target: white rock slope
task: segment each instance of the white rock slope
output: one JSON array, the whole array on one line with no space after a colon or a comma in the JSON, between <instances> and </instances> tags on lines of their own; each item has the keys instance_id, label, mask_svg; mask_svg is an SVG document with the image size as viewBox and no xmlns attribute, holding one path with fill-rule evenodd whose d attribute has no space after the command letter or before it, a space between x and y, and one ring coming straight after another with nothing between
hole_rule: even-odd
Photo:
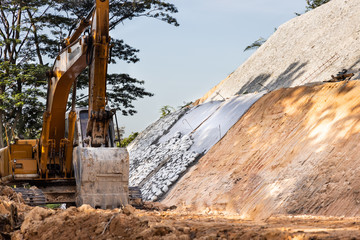
<instances>
[{"instance_id":1,"label":"white rock slope","mask_svg":"<svg viewBox=\"0 0 360 240\"><path fill-rule=\"evenodd\" d=\"M196 106L187 111L183 110L176 112L165 118L160 119L145 130L136 141L129 149L130 157L130 185L140 187L144 200L156 200L166 194L169 189L187 170L193 164L216 143L223 137L233 124L235 124L251 105L265 93L257 93L238 96L225 101L215 101Z\"/></svg>"},{"instance_id":2,"label":"white rock slope","mask_svg":"<svg viewBox=\"0 0 360 240\"><path fill-rule=\"evenodd\" d=\"M335 75L343 69L357 73L353 79L359 78L360 58L360 50L359 46L360 38L360 0L331 0L330 2L319 7L307 13L295 18L280 26L274 34L243 64L230 75L206 101L222 99L215 93L219 92L221 96L227 98L239 93L251 93L257 91L272 90L283 87L297 86L316 81L322 81L331 79L331 75Z\"/></svg>"}]
</instances>

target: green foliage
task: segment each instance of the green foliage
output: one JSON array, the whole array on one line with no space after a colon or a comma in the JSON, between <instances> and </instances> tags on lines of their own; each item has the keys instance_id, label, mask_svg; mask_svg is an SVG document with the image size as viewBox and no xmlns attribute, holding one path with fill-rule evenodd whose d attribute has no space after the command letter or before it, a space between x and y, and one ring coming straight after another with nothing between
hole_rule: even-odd
<instances>
[{"instance_id":1,"label":"green foliage","mask_svg":"<svg viewBox=\"0 0 360 240\"><path fill-rule=\"evenodd\" d=\"M175 26L180 26L176 20L171 14L177 13L176 7L172 4L164 1L144 0L139 1L127 0L115 0L110 2L109 16L110 20L110 30L115 31L128 21L140 17L146 17L159 20ZM59 0L54 2L54 10L46 14L40 20L50 29L56 29L57 35L55 34L49 38L47 43L48 47L44 51L48 56L53 57L56 53L55 49L61 45L61 42L56 39L63 39L65 35L61 35L65 28L69 33L74 29L74 24L82 17L87 15L93 6L93 0L75 1L61 1ZM124 116L131 115L136 113L133 103L136 99L153 96L153 94L145 90L142 86L145 82L132 77L127 74L116 73L107 75L107 94L109 107L121 111ZM128 63L135 63L139 61L137 54L139 50L127 44L121 39L112 38L111 43L113 47L111 51L112 55L110 63L114 64L118 61L124 61ZM88 73L86 69L77 79L77 88L83 90L82 92L88 92L87 88L88 84ZM78 96L76 101L78 106L87 106L88 96L83 94Z\"/></svg>"},{"instance_id":2,"label":"green foliage","mask_svg":"<svg viewBox=\"0 0 360 240\"><path fill-rule=\"evenodd\" d=\"M94 4L93 0L72 1L70 0L58 0L54 1L51 1L51 11L48 11L36 20L42 23L42 28L45 30L52 31L50 35L43 34L46 44L41 50L50 57L54 58L59 50L60 50L63 39L73 31L78 20L87 15L91 10ZM135 18L143 17L147 17L159 20L175 26L179 26L177 20L170 15L178 12L178 11L174 4L168 3L164 1L154 0L142 0L138 1L130 0L114 0L110 2L109 15L110 23L109 27L111 31L116 30L123 24ZM119 39L111 39L114 46L112 50L113 59L111 63L115 63L117 58L117 60L124 60L128 62L136 62L139 60L135 54L139 51L124 43L124 41Z\"/></svg>"},{"instance_id":3,"label":"green foliage","mask_svg":"<svg viewBox=\"0 0 360 240\"><path fill-rule=\"evenodd\" d=\"M166 116L173 112L174 111L176 110L172 107L168 105L163 106L160 110L161 116L161 118Z\"/></svg>"},{"instance_id":4,"label":"green foliage","mask_svg":"<svg viewBox=\"0 0 360 240\"><path fill-rule=\"evenodd\" d=\"M316 8L324 4L329 2L331 0L306 0L307 5L306 8L306 12Z\"/></svg>"},{"instance_id":5,"label":"green foliage","mask_svg":"<svg viewBox=\"0 0 360 240\"><path fill-rule=\"evenodd\" d=\"M47 79L44 73L51 68L43 61L44 56L50 58L50 65L53 60L62 49L64 38L70 35L79 20L90 12L94 4L93 0L76 1L68 0L30 0L26 1L2 0L0 6L0 126L5 122L9 123L17 134L32 138L40 133L45 97ZM110 30L115 31L125 23L134 18L145 17L156 19L175 26L179 25L175 18L170 16L178 11L172 3L155 0L110 0ZM135 99L154 96L142 87L144 81L133 78L126 74L108 74L108 101L111 107L121 111L125 115L131 115L137 112L132 104ZM136 54L140 51L127 44L121 39L112 38L113 43L111 64L114 64L118 61L124 61L128 63L135 63L140 61ZM85 89L89 83L86 70L78 79L78 89ZM86 96L78 96L79 104L83 106ZM3 142L3 128L0 127L0 148Z\"/></svg>"},{"instance_id":6,"label":"green foliage","mask_svg":"<svg viewBox=\"0 0 360 240\"><path fill-rule=\"evenodd\" d=\"M125 147L129 145L138 135L140 133L136 132L134 133L133 131L128 137L121 140L120 143L120 147Z\"/></svg>"},{"instance_id":7,"label":"green foliage","mask_svg":"<svg viewBox=\"0 0 360 240\"><path fill-rule=\"evenodd\" d=\"M38 0L23 1L3 0L0 5L0 147L3 146L3 123L7 123L16 135L21 135L27 138L33 138L37 136L41 127L41 120L44 109L45 86L47 82L45 74L49 67L43 64L41 53L39 50L39 37L38 32L41 28L33 17L40 16L49 9L43 7L52 1Z\"/></svg>"},{"instance_id":8,"label":"green foliage","mask_svg":"<svg viewBox=\"0 0 360 240\"><path fill-rule=\"evenodd\" d=\"M40 100L45 98L46 92L45 93L46 78L45 73L48 69L47 65L35 64L12 64L8 61L0 62L0 87L1 85L0 98L1 104L0 109L3 113L3 120L12 127L14 131L17 135L21 135L26 138L35 138L40 133L42 115L44 111L44 103Z\"/></svg>"},{"instance_id":9,"label":"green foliage","mask_svg":"<svg viewBox=\"0 0 360 240\"><path fill-rule=\"evenodd\" d=\"M107 80L108 86L107 90L108 104L110 108L115 109L121 111L122 115L126 116L133 115L137 112L133 104L132 104L136 99L143 98L147 96L149 97L153 96L153 93L147 92L144 88L139 86L144 84L144 81L138 80L129 76L128 74L107 74ZM77 86L79 90L80 89L87 90L88 82L87 75L87 71L84 71L78 78ZM76 100L76 105L84 107L88 105L88 95L80 94ZM70 107L70 102L68 104Z\"/></svg>"},{"instance_id":10,"label":"green foliage","mask_svg":"<svg viewBox=\"0 0 360 240\"><path fill-rule=\"evenodd\" d=\"M255 41L250 45L245 48L244 51L253 50L259 48L262 44L266 42L266 39L265 39L261 37L259 39Z\"/></svg>"},{"instance_id":11,"label":"green foliage","mask_svg":"<svg viewBox=\"0 0 360 240\"><path fill-rule=\"evenodd\" d=\"M46 208L55 209L59 208L61 205L62 204L46 204L45 206Z\"/></svg>"}]
</instances>

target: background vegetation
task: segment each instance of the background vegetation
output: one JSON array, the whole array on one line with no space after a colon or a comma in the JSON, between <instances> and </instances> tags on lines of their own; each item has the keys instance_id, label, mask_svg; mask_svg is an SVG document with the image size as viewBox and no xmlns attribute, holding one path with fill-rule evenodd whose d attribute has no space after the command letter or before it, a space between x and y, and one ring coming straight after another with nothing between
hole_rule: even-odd
<instances>
[{"instance_id":1,"label":"background vegetation","mask_svg":"<svg viewBox=\"0 0 360 240\"><path fill-rule=\"evenodd\" d=\"M63 41L75 28L78 21L83 17L87 16L94 4L93 0L72 1L68 0L0 0L0 126L7 124L15 134L30 138L38 137L41 130L42 116L45 109L47 81L46 72L50 70L54 59L63 47ZM165 1L149 0L134 1L130 0L110 0L110 33L119 30L122 24L126 24L134 18L144 17L153 18L175 26L179 25L177 21L172 15L177 12L177 8L172 4ZM108 101L109 107L118 110L124 115L132 115L136 113L132 102L139 98L154 96L142 87L144 81L132 77L127 74L115 73L108 75ZM113 46L111 64L115 64L119 61L124 61L128 63L135 63L139 61L137 54L139 50L127 44L121 39L112 39ZM77 88L85 93L88 83L87 70L77 78ZM87 94L80 94L77 98L78 106L87 105ZM4 128L0 127L0 148L4 145Z\"/></svg>"}]
</instances>

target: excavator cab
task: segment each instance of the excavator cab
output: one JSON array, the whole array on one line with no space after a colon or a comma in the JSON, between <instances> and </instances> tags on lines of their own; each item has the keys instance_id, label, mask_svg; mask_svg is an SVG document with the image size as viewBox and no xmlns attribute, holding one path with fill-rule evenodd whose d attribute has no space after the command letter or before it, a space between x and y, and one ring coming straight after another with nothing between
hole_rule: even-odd
<instances>
[{"instance_id":1,"label":"excavator cab","mask_svg":"<svg viewBox=\"0 0 360 240\"><path fill-rule=\"evenodd\" d=\"M84 107L82 108L76 108L76 115L77 117L75 125L74 138L74 146L78 146L87 147L88 145L86 142L86 131L88 120L88 109ZM115 138L115 127L113 119L110 119L109 124L107 138L106 144L105 142L104 147L116 147ZM68 134L69 134L68 129L69 120L68 117L69 113L67 113L67 116L65 120L65 137L69 139Z\"/></svg>"}]
</instances>

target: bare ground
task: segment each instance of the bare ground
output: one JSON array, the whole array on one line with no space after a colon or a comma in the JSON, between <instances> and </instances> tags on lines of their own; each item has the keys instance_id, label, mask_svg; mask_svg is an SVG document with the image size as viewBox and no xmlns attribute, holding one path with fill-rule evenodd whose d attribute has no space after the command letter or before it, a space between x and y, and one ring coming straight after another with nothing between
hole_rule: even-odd
<instances>
[{"instance_id":1,"label":"bare ground","mask_svg":"<svg viewBox=\"0 0 360 240\"><path fill-rule=\"evenodd\" d=\"M277 90L267 95L254 104L251 108L217 145L212 148L180 181L165 199L164 204L179 206L176 210L163 211L164 207L159 204L146 204L147 210L137 210L128 205L123 209L104 210L94 209L86 205L78 208L72 207L65 210L26 206L20 196L7 187L0 186L0 239L360 239L360 167L358 156L360 140L360 115L358 111L360 104L360 82L353 81Z\"/></svg>"},{"instance_id":2,"label":"bare ground","mask_svg":"<svg viewBox=\"0 0 360 240\"><path fill-rule=\"evenodd\" d=\"M351 81L276 90L266 95L256 102L248 111L208 153L177 183L164 200L164 204L190 207L194 211L200 212L207 208L228 213L238 214L247 219L265 219L275 215L306 215L360 217L360 161L359 157L360 139L360 81Z\"/></svg>"},{"instance_id":3,"label":"bare ground","mask_svg":"<svg viewBox=\"0 0 360 240\"><path fill-rule=\"evenodd\" d=\"M353 239L360 238L360 218L344 218L301 216L282 216L272 217L263 221L251 221L242 219L239 215L225 215L221 213L206 211L202 213L194 213L185 209L168 211L159 210L163 207L154 203L156 211L138 210L128 205L124 209L104 210L94 209L86 205L78 208L72 207L65 210L55 210L39 207L31 207L23 204L20 197L7 188L2 188L2 194L0 202L1 233L0 239L134 239L255 239ZM18 210L18 216L12 224L11 207Z\"/></svg>"}]
</instances>

